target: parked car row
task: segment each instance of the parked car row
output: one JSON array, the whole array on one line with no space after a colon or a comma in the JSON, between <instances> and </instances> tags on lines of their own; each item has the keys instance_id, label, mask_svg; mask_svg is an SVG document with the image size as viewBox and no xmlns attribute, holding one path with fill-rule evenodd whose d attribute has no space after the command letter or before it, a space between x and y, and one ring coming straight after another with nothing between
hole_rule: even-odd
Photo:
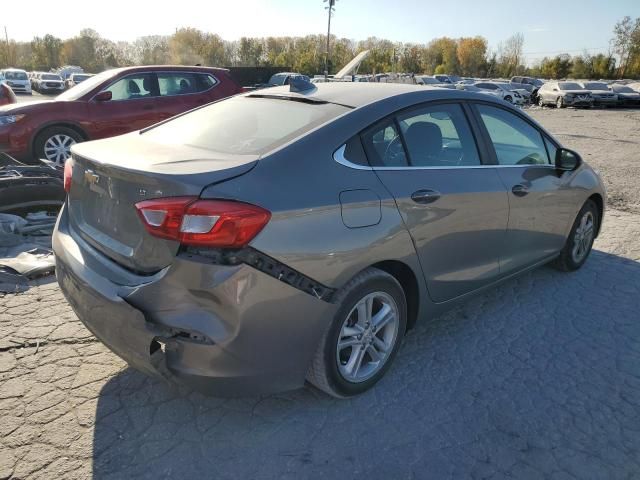
<instances>
[{"instance_id":1,"label":"parked car row","mask_svg":"<svg viewBox=\"0 0 640 480\"><path fill-rule=\"evenodd\" d=\"M86 79L79 84L59 95L51 101L0 106L0 152L5 152L21 161L32 162L38 159L45 159L62 165L69 156L70 148L75 143L118 135L141 129L197 107L241 92L241 88L229 75L228 70L215 68L170 66L145 66L109 70ZM58 83L42 78L43 83ZM26 84L30 83L25 72Z\"/></svg>"}]
</instances>

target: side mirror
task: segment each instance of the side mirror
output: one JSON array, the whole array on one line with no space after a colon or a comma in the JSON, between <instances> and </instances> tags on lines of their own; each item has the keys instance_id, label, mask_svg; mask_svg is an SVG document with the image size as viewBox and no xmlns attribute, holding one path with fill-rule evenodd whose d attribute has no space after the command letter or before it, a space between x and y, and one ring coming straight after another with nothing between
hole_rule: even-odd
<instances>
[{"instance_id":1,"label":"side mirror","mask_svg":"<svg viewBox=\"0 0 640 480\"><path fill-rule=\"evenodd\" d=\"M110 101L112 98L112 92L110 91L103 91L98 93L98 94L94 96L94 100L98 102Z\"/></svg>"},{"instance_id":2,"label":"side mirror","mask_svg":"<svg viewBox=\"0 0 640 480\"><path fill-rule=\"evenodd\" d=\"M573 171L577 169L582 163L582 159L580 155L576 152L568 149L563 148L559 148L556 152L555 161L555 165L556 169L563 171Z\"/></svg>"}]
</instances>

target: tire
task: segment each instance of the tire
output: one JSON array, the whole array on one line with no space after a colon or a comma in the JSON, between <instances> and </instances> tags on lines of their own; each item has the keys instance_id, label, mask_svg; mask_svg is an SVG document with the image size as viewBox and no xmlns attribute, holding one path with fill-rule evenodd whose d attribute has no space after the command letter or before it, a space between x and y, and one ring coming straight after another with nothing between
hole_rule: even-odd
<instances>
[{"instance_id":1,"label":"tire","mask_svg":"<svg viewBox=\"0 0 640 480\"><path fill-rule=\"evenodd\" d=\"M509 95L508 95L504 97L504 100L510 103L513 103L513 100L511 96Z\"/></svg>"},{"instance_id":2,"label":"tire","mask_svg":"<svg viewBox=\"0 0 640 480\"><path fill-rule=\"evenodd\" d=\"M543 100L542 96L539 95L538 98L538 102L537 102L540 107L544 107L545 104Z\"/></svg>"},{"instance_id":3,"label":"tire","mask_svg":"<svg viewBox=\"0 0 640 480\"><path fill-rule=\"evenodd\" d=\"M34 143L34 157L37 159L42 158L50 160L59 165L63 165L68 155L68 149L72 144L83 142L84 139L78 132L70 128L62 126L53 126L45 129L38 134ZM63 148L52 155L53 150L49 149L50 146L60 144L57 139L62 141L68 148ZM47 146L47 151L44 150ZM64 155L63 150L66 152Z\"/></svg>"},{"instance_id":4,"label":"tire","mask_svg":"<svg viewBox=\"0 0 640 480\"><path fill-rule=\"evenodd\" d=\"M560 109L565 107L564 102L562 97L558 97L556 101L556 107Z\"/></svg>"},{"instance_id":5,"label":"tire","mask_svg":"<svg viewBox=\"0 0 640 480\"><path fill-rule=\"evenodd\" d=\"M553 262L553 266L562 271L568 272L577 270L585 263L591 251L600 220L598 208L592 200L587 200L578 214L563 248L558 258ZM585 239L585 232L583 221L586 218L591 218L591 230ZM578 249L577 243L581 237L583 241L582 245L583 249ZM576 254L576 249L581 250L582 254L578 256Z\"/></svg>"},{"instance_id":6,"label":"tire","mask_svg":"<svg viewBox=\"0 0 640 480\"><path fill-rule=\"evenodd\" d=\"M307 374L307 380L317 388L334 397L345 398L360 394L374 386L384 375L390 366L399 348L406 330L407 320L407 309L406 300L402 287L394 277L376 268L368 268L356 276L338 292L336 299L339 307L330 325L324 333ZM372 319L385 308L391 308L386 316L394 317L375 333L364 331L361 340L350 334L345 336L345 328L354 331L362 326L356 305L369 298L373 298ZM356 375L361 374L361 379L348 378L345 371L349 369L352 357L362 350L362 344L368 345L362 359L352 363L361 367L353 369ZM383 357L377 364L368 349L372 347L376 350L377 344L376 337L379 342L387 345L387 350L381 349ZM341 338L344 345L353 341L357 345L338 348L338 342ZM397 315L397 323L395 319L393 306ZM392 338L390 333L393 328L394 333Z\"/></svg>"}]
</instances>

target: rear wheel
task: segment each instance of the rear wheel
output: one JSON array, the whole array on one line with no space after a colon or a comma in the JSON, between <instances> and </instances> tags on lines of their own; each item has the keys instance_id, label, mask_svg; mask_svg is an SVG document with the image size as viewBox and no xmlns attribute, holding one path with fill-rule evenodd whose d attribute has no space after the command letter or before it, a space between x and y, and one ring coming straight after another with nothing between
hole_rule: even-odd
<instances>
[{"instance_id":1,"label":"rear wheel","mask_svg":"<svg viewBox=\"0 0 640 480\"><path fill-rule=\"evenodd\" d=\"M34 151L36 158L42 158L51 161L58 165L64 165L65 160L70 157L70 149L72 145L83 141L82 136L76 131L70 128L61 126L54 126L45 129L37 136L34 147Z\"/></svg>"},{"instance_id":2,"label":"rear wheel","mask_svg":"<svg viewBox=\"0 0 640 480\"><path fill-rule=\"evenodd\" d=\"M406 329L407 310L405 296L401 286L394 277L378 269L369 268L358 275L339 292L337 299L340 306L332 322L321 341L307 376L310 383L332 396L340 398L345 398L365 392L381 379L389 367L397 352Z\"/></svg>"},{"instance_id":3,"label":"rear wheel","mask_svg":"<svg viewBox=\"0 0 640 480\"><path fill-rule=\"evenodd\" d=\"M598 208L592 200L588 200L584 205L575 219L573 227L559 256L554 262L554 266L560 270L565 271L573 271L579 269L586 261L591 251L597 229L600 221Z\"/></svg>"}]
</instances>

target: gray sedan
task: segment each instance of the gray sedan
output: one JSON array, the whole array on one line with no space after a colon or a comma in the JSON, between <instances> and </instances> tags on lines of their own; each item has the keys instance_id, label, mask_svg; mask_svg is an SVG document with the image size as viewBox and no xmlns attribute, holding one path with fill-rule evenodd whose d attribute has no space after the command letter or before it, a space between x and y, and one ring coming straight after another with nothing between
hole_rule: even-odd
<instances>
[{"instance_id":1,"label":"gray sedan","mask_svg":"<svg viewBox=\"0 0 640 480\"><path fill-rule=\"evenodd\" d=\"M536 266L550 262L563 271L577 270L586 262L603 218L605 193L599 177L575 152L568 150L528 116L500 99L464 91L394 84L311 83L295 80L290 86L252 92L214 103L147 129L119 137L75 145L65 167L66 203L59 217L53 240L59 284L79 318L103 343L139 370L216 395L234 395L295 389L308 381L332 396L349 397L370 389L387 372L408 330L469 297Z\"/></svg>"}]
</instances>

